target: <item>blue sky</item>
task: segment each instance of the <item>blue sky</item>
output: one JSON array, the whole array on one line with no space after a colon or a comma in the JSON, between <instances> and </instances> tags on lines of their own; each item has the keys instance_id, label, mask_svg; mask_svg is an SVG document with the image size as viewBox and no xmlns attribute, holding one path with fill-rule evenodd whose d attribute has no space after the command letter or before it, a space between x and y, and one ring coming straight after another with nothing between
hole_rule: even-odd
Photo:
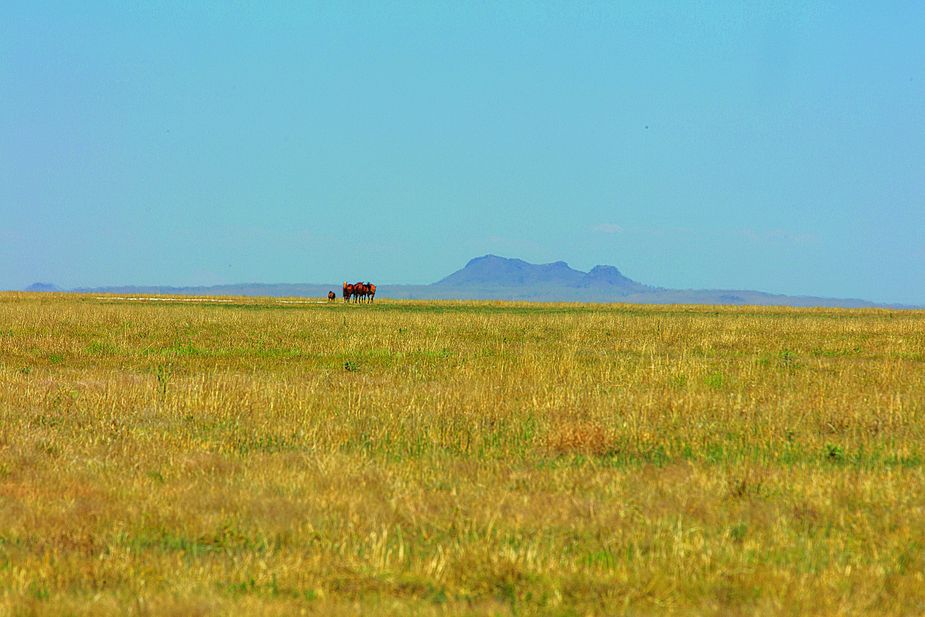
<instances>
[{"instance_id":1,"label":"blue sky","mask_svg":"<svg viewBox=\"0 0 925 617\"><path fill-rule=\"evenodd\" d=\"M21 288L39 279L67 287L133 283L186 285L243 282L336 282L348 277L398 283L431 283L482 254L493 253L542 263L561 259L580 269L610 263L643 283L680 288L737 288L925 304L925 3L590 2L46 3L6 1L0 12L0 288Z\"/></svg>"}]
</instances>

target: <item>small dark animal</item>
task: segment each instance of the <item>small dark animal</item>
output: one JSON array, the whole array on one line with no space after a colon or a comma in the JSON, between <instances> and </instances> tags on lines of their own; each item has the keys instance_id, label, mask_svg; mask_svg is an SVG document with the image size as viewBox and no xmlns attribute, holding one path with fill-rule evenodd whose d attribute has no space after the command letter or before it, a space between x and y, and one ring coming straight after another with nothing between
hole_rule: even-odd
<instances>
[{"instance_id":1,"label":"small dark animal","mask_svg":"<svg viewBox=\"0 0 925 617\"><path fill-rule=\"evenodd\" d=\"M334 292L333 291L329 291L327 295L328 301L331 302L335 300L336 296Z\"/></svg>"}]
</instances>

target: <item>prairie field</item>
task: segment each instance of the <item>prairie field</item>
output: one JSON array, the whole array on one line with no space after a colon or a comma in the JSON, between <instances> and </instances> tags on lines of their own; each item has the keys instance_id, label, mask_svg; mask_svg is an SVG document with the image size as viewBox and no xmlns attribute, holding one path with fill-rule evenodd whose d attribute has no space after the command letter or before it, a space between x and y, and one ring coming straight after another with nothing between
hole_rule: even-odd
<instances>
[{"instance_id":1,"label":"prairie field","mask_svg":"<svg viewBox=\"0 0 925 617\"><path fill-rule=\"evenodd\" d=\"M784 308L387 301L365 306L247 298L196 302L56 294L4 293L0 295L0 615L730 615L923 615L925 607L925 312Z\"/></svg>"}]
</instances>

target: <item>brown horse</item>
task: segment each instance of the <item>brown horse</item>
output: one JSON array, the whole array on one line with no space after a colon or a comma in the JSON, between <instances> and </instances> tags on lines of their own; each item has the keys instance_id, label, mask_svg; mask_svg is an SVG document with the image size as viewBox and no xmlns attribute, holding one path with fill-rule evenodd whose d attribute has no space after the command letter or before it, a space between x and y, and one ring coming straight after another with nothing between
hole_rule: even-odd
<instances>
[{"instance_id":1,"label":"brown horse","mask_svg":"<svg viewBox=\"0 0 925 617\"><path fill-rule=\"evenodd\" d=\"M353 285L354 291L354 302L366 301L365 300L367 296L368 290L363 282L358 282Z\"/></svg>"},{"instance_id":2,"label":"brown horse","mask_svg":"<svg viewBox=\"0 0 925 617\"><path fill-rule=\"evenodd\" d=\"M333 302L336 298L336 296L334 292L333 291L329 291L327 295L327 298L329 302Z\"/></svg>"},{"instance_id":3,"label":"brown horse","mask_svg":"<svg viewBox=\"0 0 925 617\"><path fill-rule=\"evenodd\" d=\"M345 302L349 302L352 296L354 303L365 302L373 302L376 291L376 286L369 282L358 282L351 284L344 281L343 286L343 298ZM333 292L330 292L329 299L330 299Z\"/></svg>"}]
</instances>

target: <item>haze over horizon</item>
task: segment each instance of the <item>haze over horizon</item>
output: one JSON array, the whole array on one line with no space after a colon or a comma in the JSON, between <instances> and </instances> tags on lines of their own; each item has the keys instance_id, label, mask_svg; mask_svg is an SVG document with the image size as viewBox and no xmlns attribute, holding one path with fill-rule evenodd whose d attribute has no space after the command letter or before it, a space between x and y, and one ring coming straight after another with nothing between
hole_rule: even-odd
<instances>
[{"instance_id":1,"label":"haze over horizon","mask_svg":"<svg viewBox=\"0 0 925 617\"><path fill-rule=\"evenodd\" d=\"M832 6L812 3L706 4L690 10L650 3L509 3L483 6L434 3L316 4L300 6L74 5L9 2L0 9L0 289L20 289L41 280L67 288L115 285L207 285L248 282L325 282L349 276L392 283L433 283L481 254L498 254L540 264L563 260L582 272L606 263L639 282L673 288L750 289L779 293L925 305L925 8L922 4Z\"/></svg>"}]
</instances>

